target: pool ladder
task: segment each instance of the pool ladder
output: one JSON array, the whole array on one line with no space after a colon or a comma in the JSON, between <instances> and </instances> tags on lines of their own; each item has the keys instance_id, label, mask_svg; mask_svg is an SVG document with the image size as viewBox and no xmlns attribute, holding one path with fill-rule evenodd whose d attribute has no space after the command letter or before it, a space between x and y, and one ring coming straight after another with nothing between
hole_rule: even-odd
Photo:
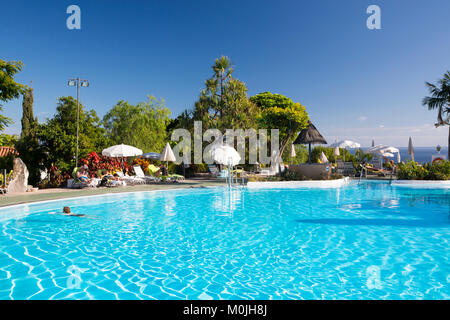
<instances>
[{"instance_id":1,"label":"pool ladder","mask_svg":"<svg viewBox=\"0 0 450 320\"><path fill-rule=\"evenodd\" d=\"M367 177L367 167L366 169L363 165L360 171L359 180L358 185L361 181L361 179L363 175L363 170L365 173L366 179ZM389 185L391 185L392 184L394 169L393 169L390 174Z\"/></svg>"},{"instance_id":2,"label":"pool ladder","mask_svg":"<svg viewBox=\"0 0 450 320\"><path fill-rule=\"evenodd\" d=\"M226 183L228 187L228 188L232 188L234 184L236 186L241 185L245 185L245 182L243 174L243 167L235 167L235 170L231 169L231 166L228 166L228 174L226 179ZM237 170L241 170L241 175L240 179L239 179Z\"/></svg>"}]
</instances>

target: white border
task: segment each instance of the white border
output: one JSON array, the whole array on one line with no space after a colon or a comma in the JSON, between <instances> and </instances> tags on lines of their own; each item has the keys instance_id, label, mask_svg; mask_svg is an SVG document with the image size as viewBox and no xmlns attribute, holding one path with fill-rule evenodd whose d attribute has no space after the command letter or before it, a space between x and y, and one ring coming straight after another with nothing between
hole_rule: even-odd
<instances>
[{"instance_id":1,"label":"white border","mask_svg":"<svg viewBox=\"0 0 450 320\"><path fill-rule=\"evenodd\" d=\"M422 188L440 188L445 189L450 188L450 180L393 180L391 184L392 186L401 187Z\"/></svg>"},{"instance_id":2,"label":"white border","mask_svg":"<svg viewBox=\"0 0 450 320\"><path fill-rule=\"evenodd\" d=\"M100 194L92 195L88 195L72 197L62 197L57 199L37 201L32 201L24 203L10 205L2 206L0 208L0 212L6 209L12 209L18 207L40 204L52 203L54 202L65 201L90 198L119 195L130 194L148 193L179 190L185 190L209 188L207 187L195 187L193 188L178 188L162 189L154 190L132 191L128 191L109 193Z\"/></svg>"},{"instance_id":3,"label":"white border","mask_svg":"<svg viewBox=\"0 0 450 320\"><path fill-rule=\"evenodd\" d=\"M248 182L247 187L251 189L256 188L338 188L343 186L349 183L350 178L346 177L345 178L333 180L319 180L297 181L285 181L263 182Z\"/></svg>"}]
</instances>

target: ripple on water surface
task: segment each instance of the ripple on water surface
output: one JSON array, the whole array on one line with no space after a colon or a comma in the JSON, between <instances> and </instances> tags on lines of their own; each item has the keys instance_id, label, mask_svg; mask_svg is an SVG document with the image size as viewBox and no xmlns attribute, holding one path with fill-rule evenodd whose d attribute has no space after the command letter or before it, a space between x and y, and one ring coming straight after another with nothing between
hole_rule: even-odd
<instances>
[{"instance_id":1,"label":"ripple on water surface","mask_svg":"<svg viewBox=\"0 0 450 320\"><path fill-rule=\"evenodd\" d=\"M450 270L448 249L450 236L450 190L397 188L378 183L369 183L334 189L269 189L265 190L235 189L230 191L223 189L183 190L116 195L59 201L0 209L0 299L384 299L450 299ZM83 217L64 216L59 213L64 205L70 205L73 212L87 215Z\"/></svg>"}]
</instances>

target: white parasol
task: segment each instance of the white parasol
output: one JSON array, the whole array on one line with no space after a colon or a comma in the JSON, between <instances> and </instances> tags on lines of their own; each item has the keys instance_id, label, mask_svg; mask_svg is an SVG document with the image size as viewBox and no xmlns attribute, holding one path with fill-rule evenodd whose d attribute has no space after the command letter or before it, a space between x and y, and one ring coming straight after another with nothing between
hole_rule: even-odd
<instances>
[{"instance_id":1,"label":"white parasol","mask_svg":"<svg viewBox=\"0 0 450 320\"><path fill-rule=\"evenodd\" d=\"M143 151L139 149L132 146L122 144L120 145L116 145L103 150L101 155L114 158L116 158L135 157L136 156L142 155Z\"/></svg>"},{"instance_id":2,"label":"white parasol","mask_svg":"<svg viewBox=\"0 0 450 320\"><path fill-rule=\"evenodd\" d=\"M211 154L215 162L216 162L223 165L229 165L234 166L240 163L241 158L239 154L233 147L225 145L218 145L220 146L216 146L211 149Z\"/></svg>"}]
</instances>

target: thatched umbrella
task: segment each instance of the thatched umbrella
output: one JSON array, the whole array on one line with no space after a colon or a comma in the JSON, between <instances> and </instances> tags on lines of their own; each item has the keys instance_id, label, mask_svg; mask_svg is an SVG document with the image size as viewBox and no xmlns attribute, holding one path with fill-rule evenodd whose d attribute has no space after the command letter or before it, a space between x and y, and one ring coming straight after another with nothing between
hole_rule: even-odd
<instances>
[{"instance_id":1,"label":"thatched umbrella","mask_svg":"<svg viewBox=\"0 0 450 320\"><path fill-rule=\"evenodd\" d=\"M294 142L294 144L308 144L309 146L309 163L311 163L311 144L327 144L327 142L313 124L309 121L307 127L300 132L297 138Z\"/></svg>"}]
</instances>

